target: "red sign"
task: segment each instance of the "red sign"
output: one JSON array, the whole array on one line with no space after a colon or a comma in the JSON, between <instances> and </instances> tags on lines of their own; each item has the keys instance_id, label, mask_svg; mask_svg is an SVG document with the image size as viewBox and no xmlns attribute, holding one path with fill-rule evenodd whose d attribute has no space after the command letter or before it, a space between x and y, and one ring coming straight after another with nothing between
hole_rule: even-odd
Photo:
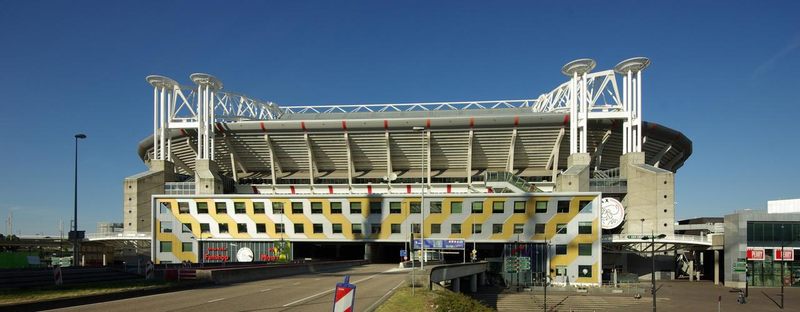
<instances>
[{"instance_id":1,"label":"red sign","mask_svg":"<svg viewBox=\"0 0 800 312\"><path fill-rule=\"evenodd\" d=\"M747 256L747 260L762 261L766 260L765 259L765 252L764 248L752 248L748 247L746 252Z\"/></svg>"},{"instance_id":2,"label":"red sign","mask_svg":"<svg viewBox=\"0 0 800 312\"><path fill-rule=\"evenodd\" d=\"M791 248L785 248L782 250L778 248L774 250L774 260L777 261L794 261L794 250Z\"/></svg>"}]
</instances>

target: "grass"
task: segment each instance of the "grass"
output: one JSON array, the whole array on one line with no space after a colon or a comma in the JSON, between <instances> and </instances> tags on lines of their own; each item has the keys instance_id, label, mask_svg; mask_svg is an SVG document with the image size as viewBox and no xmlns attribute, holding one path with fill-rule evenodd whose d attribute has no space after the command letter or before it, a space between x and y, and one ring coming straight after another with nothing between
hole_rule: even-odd
<instances>
[{"instance_id":1,"label":"grass","mask_svg":"<svg viewBox=\"0 0 800 312\"><path fill-rule=\"evenodd\" d=\"M30 289L16 289L0 290L0 306L5 305L18 304L43 301L88 296L93 295L114 293L135 290L140 290L165 287L172 285L171 283L156 281L146 281L138 280L136 281L110 282L65 286L58 287L54 286L44 288Z\"/></svg>"},{"instance_id":2,"label":"grass","mask_svg":"<svg viewBox=\"0 0 800 312\"><path fill-rule=\"evenodd\" d=\"M462 294L452 292L448 290L430 291L423 287L415 289L415 293L413 296L411 287L404 287L398 289L389 299L376 310L376 312L413 311L437 312L488 311L495 311L492 309L482 305L477 301Z\"/></svg>"}]
</instances>

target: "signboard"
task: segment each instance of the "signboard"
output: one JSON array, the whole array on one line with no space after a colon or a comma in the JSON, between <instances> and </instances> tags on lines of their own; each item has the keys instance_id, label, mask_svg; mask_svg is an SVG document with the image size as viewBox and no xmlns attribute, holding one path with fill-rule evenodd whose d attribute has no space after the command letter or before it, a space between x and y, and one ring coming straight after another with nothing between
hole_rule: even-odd
<instances>
[{"instance_id":1,"label":"signboard","mask_svg":"<svg viewBox=\"0 0 800 312\"><path fill-rule=\"evenodd\" d=\"M624 207L621 202L613 198L603 198L601 202L601 225L602 229L608 230L613 229L617 227L623 222L624 218Z\"/></svg>"},{"instance_id":2,"label":"signboard","mask_svg":"<svg viewBox=\"0 0 800 312\"><path fill-rule=\"evenodd\" d=\"M758 248L748 247L747 250L746 254L747 256L747 260L756 261L764 261L765 259L765 252L764 248Z\"/></svg>"},{"instance_id":3,"label":"signboard","mask_svg":"<svg viewBox=\"0 0 800 312\"><path fill-rule=\"evenodd\" d=\"M406 257L407 255L407 253L405 249L401 249L400 252L400 257Z\"/></svg>"},{"instance_id":4,"label":"signboard","mask_svg":"<svg viewBox=\"0 0 800 312\"><path fill-rule=\"evenodd\" d=\"M794 261L794 249L790 248L784 248L783 251L779 248L775 249L774 250L774 261Z\"/></svg>"},{"instance_id":5,"label":"signboard","mask_svg":"<svg viewBox=\"0 0 800 312\"><path fill-rule=\"evenodd\" d=\"M734 264L733 269L734 272L746 272L747 270L747 265L746 261L740 261L742 260L738 261Z\"/></svg>"},{"instance_id":6,"label":"signboard","mask_svg":"<svg viewBox=\"0 0 800 312\"><path fill-rule=\"evenodd\" d=\"M522 271L529 271L531 266L530 265L530 257L517 257L511 256L505 258L505 268L507 273L516 273Z\"/></svg>"},{"instance_id":7,"label":"signboard","mask_svg":"<svg viewBox=\"0 0 800 312\"><path fill-rule=\"evenodd\" d=\"M465 249L465 240L454 240L444 239L446 240L438 239L425 239L424 241L426 249ZM420 240L413 240L413 249L421 249Z\"/></svg>"},{"instance_id":8,"label":"signboard","mask_svg":"<svg viewBox=\"0 0 800 312\"><path fill-rule=\"evenodd\" d=\"M349 275L345 275L343 283L337 283L335 289L334 293L334 297L333 312L351 312L355 311L354 305L355 297L356 286L349 283Z\"/></svg>"}]
</instances>

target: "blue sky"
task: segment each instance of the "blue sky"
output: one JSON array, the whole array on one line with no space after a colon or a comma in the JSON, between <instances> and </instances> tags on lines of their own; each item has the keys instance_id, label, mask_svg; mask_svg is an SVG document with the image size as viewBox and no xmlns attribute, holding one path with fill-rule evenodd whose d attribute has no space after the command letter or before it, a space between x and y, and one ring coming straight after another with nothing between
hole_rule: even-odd
<instances>
[{"instance_id":1,"label":"blue sky","mask_svg":"<svg viewBox=\"0 0 800 312\"><path fill-rule=\"evenodd\" d=\"M73 133L84 132L89 137L80 144L80 226L93 233L96 222L122 220L122 179L147 169L135 153L138 142L152 132L152 92L143 77L158 73L186 83L191 72L208 72L220 78L229 90L285 105L302 104L364 103L535 98L564 81L559 68L572 59L591 56L603 70L631 56L648 56L654 64L644 74L643 108L644 118L681 131L694 142L694 153L676 176L677 217L718 216L741 208L765 208L767 199L800 198L798 119L800 113L800 17L800 1L700 1L649 3L634 1L509 2L463 1L390 2L386 1L259 2L253 1L200 2L196 1L5 1L0 1L0 125L5 132L0 141L0 216L4 220L13 211L15 232L57 234L60 219L67 227L72 214Z\"/></svg>"}]
</instances>

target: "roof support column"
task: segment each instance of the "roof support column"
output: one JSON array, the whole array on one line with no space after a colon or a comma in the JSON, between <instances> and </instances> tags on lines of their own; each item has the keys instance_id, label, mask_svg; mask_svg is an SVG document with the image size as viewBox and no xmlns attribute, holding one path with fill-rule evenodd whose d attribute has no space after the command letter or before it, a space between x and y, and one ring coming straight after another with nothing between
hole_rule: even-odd
<instances>
[{"instance_id":1,"label":"roof support column","mask_svg":"<svg viewBox=\"0 0 800 312\"><path fill-rule=\"evenodd\" d=\"M509 150L508 155L506 169L507 172L511 172L513 173L514 168L515 146L516 139L517 135L517 129L516 127L512 129L512 133L509 146Z\"/></svg>"},{"instance_id":2,"label":"roof support column","mask_svg":"<svg viewBox=\"0 0 800 312\"><path fill-rule=\"evenodd\" d=\"M391 180L393 179L387 178L392 176L393 170L392 166L390 142L390 135L388 129L385 129L385 133L386 155L386 171L387 183L390 190L391 190Z\"/></svg>"},{"instance_id":3,"label":"roof support column","mask_svg":"<svg viewBox=\"0 0 800 312\"><path fill-rule=\"evenodd\" d=\"M474 132L471 128L469 131L467 152L466 169L467 183L470 184L472 183L472 158L473 142Z\"/></svg>"},{"instance_id":4,"label":"roof support column","mask_svg":"<svg viewBox=\"0 0 800 312\"><path fill-rule=\"evenodd\" d=\"M313 151L312 149L313 147L308 134L307 131L304 135L304 139L307 147L308 153L308 166L310 182L311 192L314 193L314 181L316 174L316 166L314 162Z\"/></svg>"},{"instance_id":5,"label":"roof support column","mask_svg":"<svg viewBox=\"0 0 800 312\"><path fill-rule=\"evenodd\" d=\"M353 165L351 149L349 140L349 136L348 132L345 131L343 137L344 135L345 147L346 145L347 159L347 172L348 186L351 190L352 188L352 180L354 172L354 165Z\"/></svg>"},{"instance_id":6,"label":"roof support column","mask_svg":"<svg viewBox=\"0 0 800 312\"><path fill-rule=\"evenodd\" d=\"M275 186L277 181L276 172L282 172L275 156L274 149L272 145L268 134L264 134L264 139L267 145L269 152L270 167L273 192L274 192Z\"/></svg>"},{"instance_id":7,"label":"roof support column","mask_svg":"<svg viewBox=\"0 0 800 312\"><path fill-rule=\"evenodd\" d=\"M550 154L547 165L546 164L545 169L552 169L552 181L555 182L557 176L558 170L558 165L560 148L563 137L565 133L565 128L562 127L557 137L553 147Z\"/></svg>"}]
</instances>

